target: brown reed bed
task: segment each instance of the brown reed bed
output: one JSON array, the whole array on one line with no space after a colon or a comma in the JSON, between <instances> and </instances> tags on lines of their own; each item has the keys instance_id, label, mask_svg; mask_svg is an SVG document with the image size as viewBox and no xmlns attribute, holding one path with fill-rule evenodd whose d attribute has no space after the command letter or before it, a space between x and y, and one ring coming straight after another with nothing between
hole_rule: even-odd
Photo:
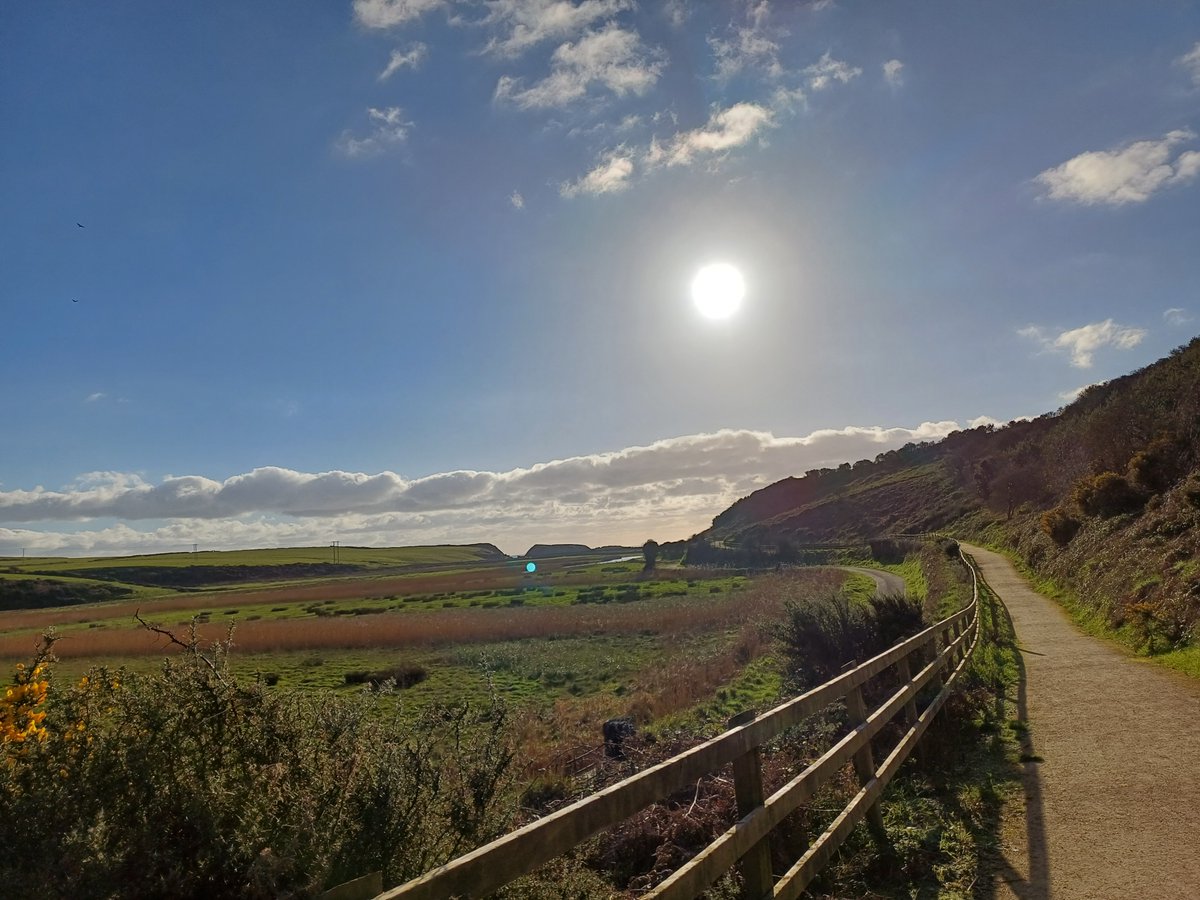
<instances>
[{"instance_id":1,"label":"brown reed bed","mask_svg":"<svg viewBox=\"0 0 1200 900\"><path fill-rule=\"evenodd\" d=\"M372 616L271 619L239 622L233 637L236 651L255 653L327 649L418 648L536 638L596 634L673 633L686 634L738 627L748 621L778 615L784 597L792 591L835 588L843 576L836 572L816 571L760 578L741 591L699 598L675 598L614 605L586 605L392 612ZM165 639L134 624L129 627L76 631L63 635L54 650L61 657L112 657L158 655L166 649ZM26 634L0 635L0 658L20 658L28 655L33 638ZM206 642L225 638L228 625L215 622L196 625L199 638ZM153 621L161 608L142 605L144 617Z\"/></svg>"}]
</instances>

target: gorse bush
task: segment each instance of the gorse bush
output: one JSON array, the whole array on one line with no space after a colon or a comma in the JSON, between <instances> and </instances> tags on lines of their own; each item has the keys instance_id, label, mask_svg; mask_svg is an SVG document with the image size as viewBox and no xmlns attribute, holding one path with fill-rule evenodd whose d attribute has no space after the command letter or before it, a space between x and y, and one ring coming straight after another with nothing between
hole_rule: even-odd
<instances>
[{"instance_id":1,"label":"gorse bush","mask_svg":"<svg viewBox=\"0 0 1200 900\"><path fill-rule=\"evenodd\" d=\"M1080 529L1082 523L1061 507L1057 507L1043 514L1040 521L1042 530L1059 546L1066 546L1073 539Z\"/></svg>"},{"instance_id":2,"label":"gorse bush","mask_svg":"<svg viewBox=\"0 0 1200 900\"><path fill-rule=\"evenodd\" d=\"M507 780L512 759L503 706L433 708L414 722L401 724L384 713L379 692L362 692L351 698L271 690L260 682L240 683L226 665L227 644L203 652L194 641L153 675L131 675L97 668L69 687L52 684L52 667L43 661L32 670L19 669L2 705L5 726L0 775L0 879L5 897L306 897L351 878L381 869L386 885L413 877L503 832L509 823ZM40 696L21 687L47 682ZM29 733L35 715L40 733Z\"/></svg>"},{"instance_id":3,"label":"gorse bush","mask_svg":"<svg viewBox=\"0 0 1200 900\"><path fill-rule=\"evenodd\" d=\"M1123 477L1115 472L1110 471L1082 479L1074 487L1072 498L1086 515L1091 515L1107 518L1140 510L1145 504L1147 498Z\"/></svg>"}]
</instances>

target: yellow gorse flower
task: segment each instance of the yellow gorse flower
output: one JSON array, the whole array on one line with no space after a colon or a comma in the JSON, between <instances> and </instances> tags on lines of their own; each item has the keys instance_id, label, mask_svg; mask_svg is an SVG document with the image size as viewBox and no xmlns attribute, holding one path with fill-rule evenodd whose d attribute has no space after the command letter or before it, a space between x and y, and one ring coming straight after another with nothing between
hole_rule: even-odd
<instances>
[{"instance_id":1,"label":"yellow gorse flower","mask_svg":"<svg viewBox=\"0 0 1200 900\"><path fill-rule=\"evenodd\" d=\"M31 740L43 741L48 737L43 723L47 714L40 709L48 694L49 684L45 677L47 665L38 663L30 673L23 663L16 663L12 686L5 688L4 699L0 703L0 744L23 744Z\"/></svg>"}]
</instances>

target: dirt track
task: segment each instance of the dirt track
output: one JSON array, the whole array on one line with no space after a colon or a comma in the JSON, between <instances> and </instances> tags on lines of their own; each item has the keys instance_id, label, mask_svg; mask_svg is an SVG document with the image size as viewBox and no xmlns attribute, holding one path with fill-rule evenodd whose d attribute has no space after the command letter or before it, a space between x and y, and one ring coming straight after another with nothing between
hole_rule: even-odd
<instances>
[{"instance_id":1,"label":"dirt track","mask_svg":"<svg viewBox=\"0 0 1200 900\"><path fill-rule=\"evenodd\" d=\"M978 562L987 581L1005 602L1014 623L1025 671L1018 703L1027 707L1028 731L1024 777L1027 806L1024 821L1012 821L1005 834L1004 870L990 886L977 885L979 895L1026 898L1200 898L1200 683L1131 657L1075 628L1058 605L1034 592L1003 556L964 545Z\"/></svg>"}]
</instances>

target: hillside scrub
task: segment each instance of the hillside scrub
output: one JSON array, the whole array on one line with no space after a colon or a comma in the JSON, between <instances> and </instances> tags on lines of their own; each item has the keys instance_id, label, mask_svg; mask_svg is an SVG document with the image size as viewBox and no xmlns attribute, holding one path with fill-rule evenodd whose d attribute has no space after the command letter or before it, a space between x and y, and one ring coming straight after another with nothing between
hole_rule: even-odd
<instances>
[{"instance_id":1,"label":"hillside scrub","mask_svg":"<svg viewBox=\"0 0 1200 900\"><path fill-rule=\"evenodd\" d=\"M866 542L882 535L942 531L974 538L1014 553L1036 576L1076 599L1080 617L1097 619L1102 629L1123 636L1132 648L1158 655L1178 653L1197 644L1200 603L1195 554L1200 535L1200 337L1148 367L1085 390L1066 408L1030 419L954 432L938 442L909 445L876 457L783 480L737 501L690 543L724 547L735 553L748 546L807 545L809 549Z\"/></svg>"},{"instance_id":2,"label":"hillside scrub","mask_svg":"<svg viewBox=\"0 0 1200 900\"><path fill-rule=\"evenodd\" d=\"M226 645L204 650L192 639L185 652L149 676L95 668L73 685L55 685L52 664L45 652L32 668L18 669L15 685L31 670L46 689L24 716L39 715L36 733L17 738L7 729L0 747L0 878L8 897L306 897L353 877L381 870L388 885L410 878L501 833L511 820L510 771L513 758L503 706L433 708L415 722L400 724L379 713L376 694L364 692L350 698L269 690L261 683L237 679L228 666Z\"/></svg>"}]
</instances>

